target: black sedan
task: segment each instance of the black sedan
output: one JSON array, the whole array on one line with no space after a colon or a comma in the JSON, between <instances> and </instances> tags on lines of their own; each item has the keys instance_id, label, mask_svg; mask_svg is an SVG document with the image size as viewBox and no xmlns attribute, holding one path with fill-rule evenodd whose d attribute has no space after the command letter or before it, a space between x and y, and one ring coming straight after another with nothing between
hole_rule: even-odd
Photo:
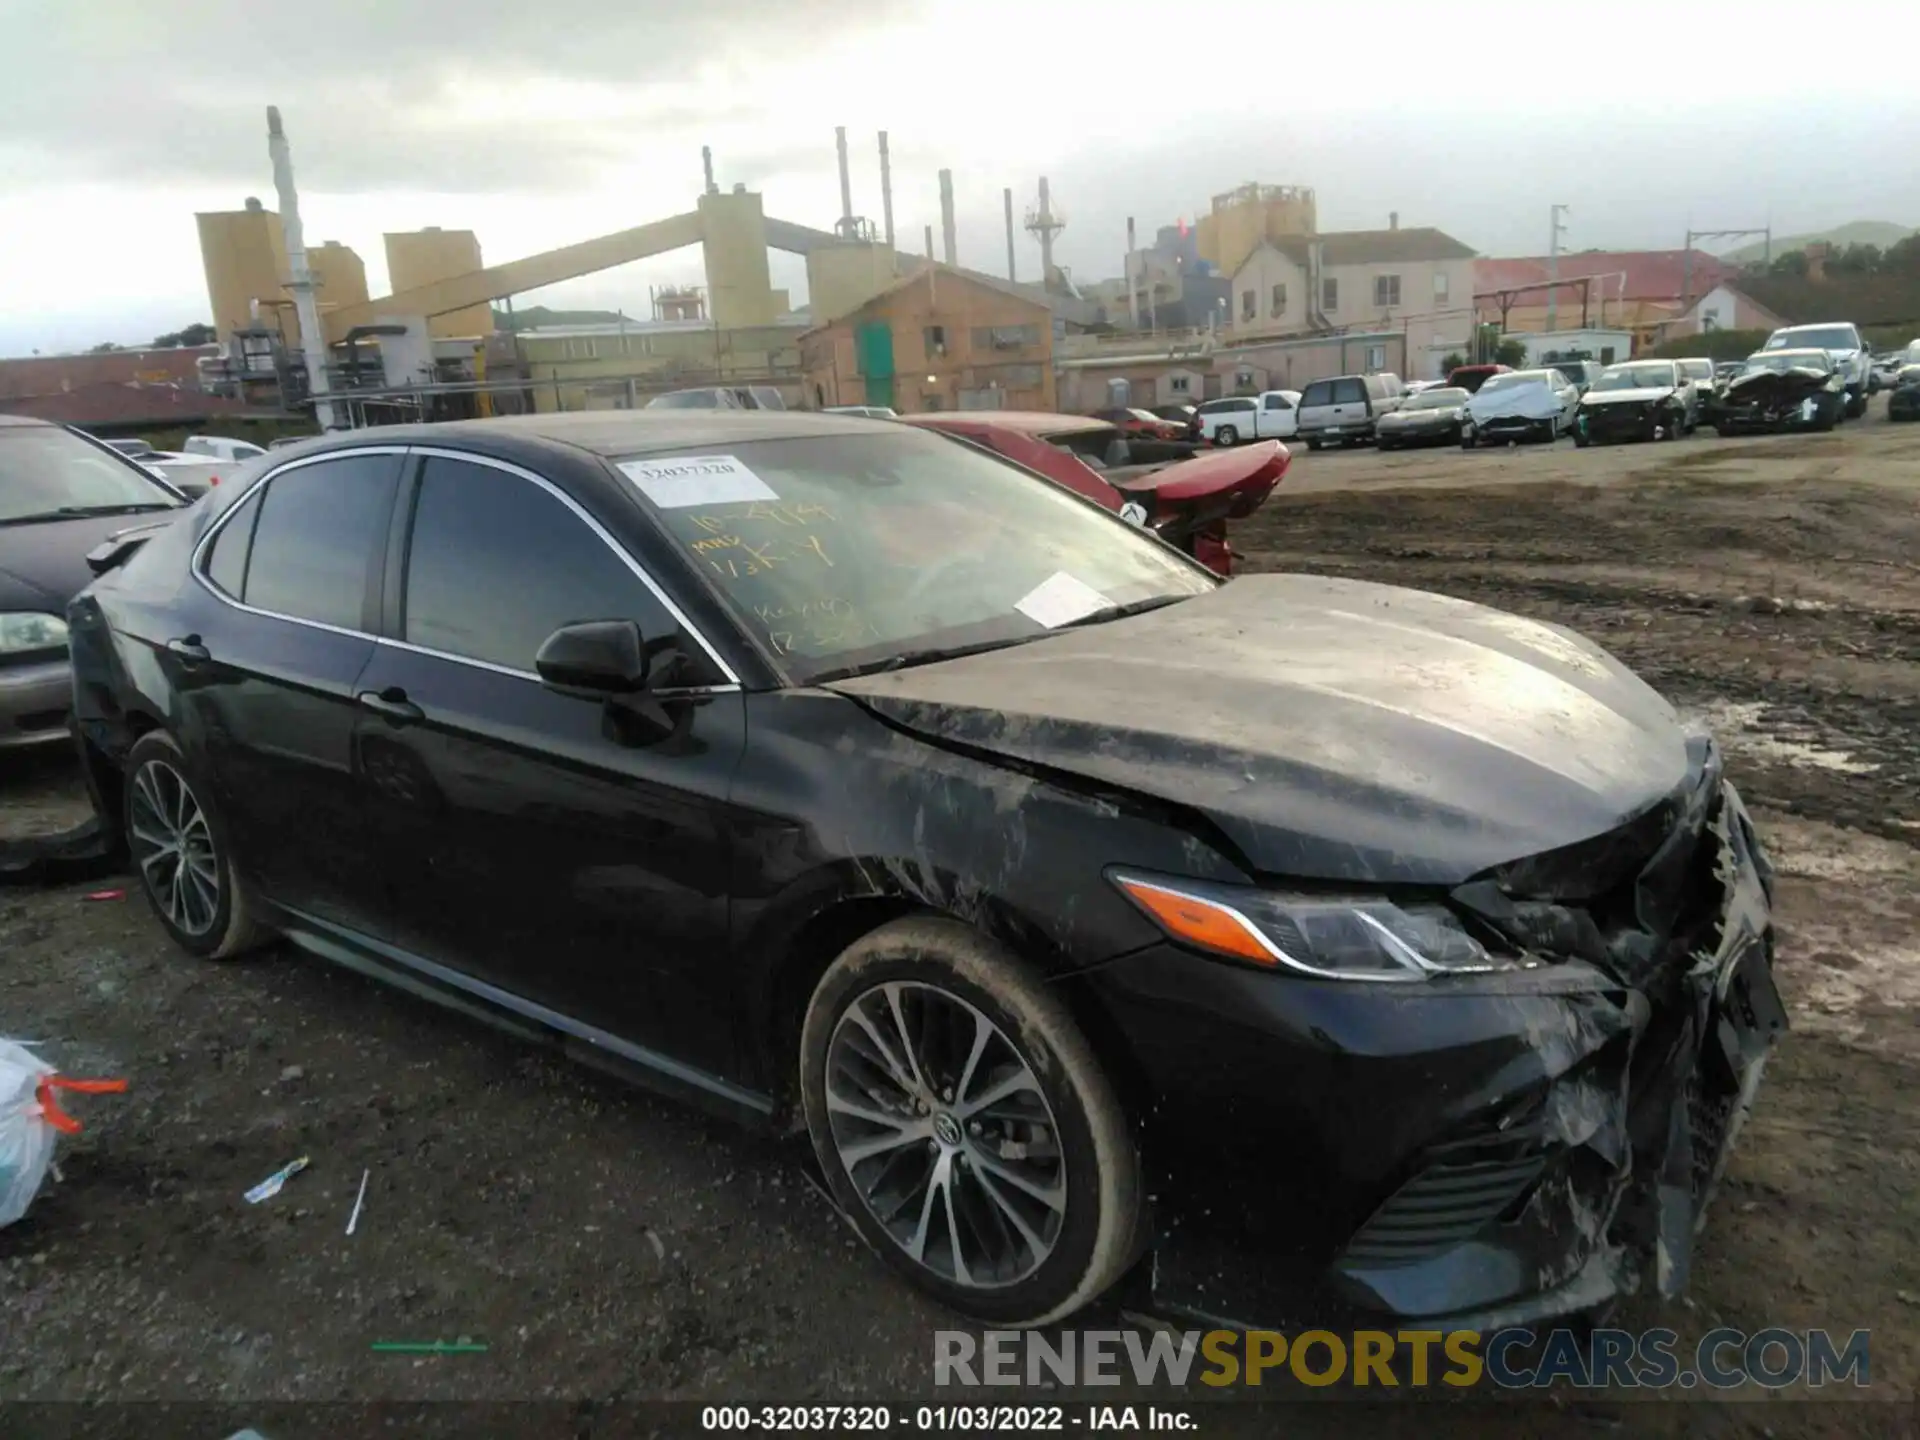
<instances>
[{"instance_id":1,"label":"black sedan","mask_svg":"<svg viewBox=\"0 0 1920 1440\"><path fill-rule=\"evenodd\" d=\"M1407 395L1397 410L1381 416L1376 423L1375 435L1377 448L1383 450L1438 443L1462 443L1473 431L1465 408L1470 395L1464 388L1439 387Z\"/></svg>"},{"instance_id":2,"label":"black sedan","mask_svg":"<svg viewBox=\"0 0 1920 1440\"><path fill-rule=\"evenodd\" d=\"M1770 871L1714 746L1604 650L1567 632L1441 596L1308 575L1221 579L1106 511L973 446L907 425L794 412L594 412L367 431L324 439L190 510L135 551L103 549L100 578L71 608L80 746L97 806L119 825L158 919L190 955L231 957L277 932L305 950L501 1021L760 1126L807 1131L835 1198L874 1249L934 1296L993 1324L1039 1324L1069 1314L1131 1274L1166 1309L1259 1319L1296 1300L1422 1323L1582 1311L1655 1276L1664 1294L1684 1286L1691 1238L1782 1016L1771 976Z\"/></svg>"},{"instance_id":3,"label":"black sedan","mask_svg":"<svg viewBox=\"0 0 1920 1440\"><path fill-rule=\"evenodd\" d=\"M1893 421L1909 421L1920 420L1920 364L1904 366L1894 374L1888 402L1888 418Z\"/></svg>"},{"instance_id":4,"label":"black sedan","mask_svg":"<svg viewBox=\"0 0 1920 1440\"><path fill-rule=\"evenodd\" d=\"M1576 446L1636 439L1677 439L1690 425L1689 383L1673 360L1627 362L1607 368L1582 398L1574 420L1573 432Z\"/></svg>"}]
</instances>

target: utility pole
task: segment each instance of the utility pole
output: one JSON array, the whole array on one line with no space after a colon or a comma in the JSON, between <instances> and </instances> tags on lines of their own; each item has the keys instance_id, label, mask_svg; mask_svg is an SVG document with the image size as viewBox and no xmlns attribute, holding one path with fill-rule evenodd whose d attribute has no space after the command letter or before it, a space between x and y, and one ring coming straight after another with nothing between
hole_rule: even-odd
<instances>
[{"instance_id":1,"label":"utility pole","mask_svg":"<svg viewBox=\"0 0 1920 1440\"><path fill-rule=\"evenodd\" d=\"M1695 241L1709 239L1736 239L1759 235L1763 236L1765 243L1764 253L1766 264L1771 261L1771 234L1769 226L1702 230L1689 229L1686 234L1683 256L1683 282L1680 312L1683 317L1692 306L1692 257Z\"/></svg>"},{"instance_id":2,"label":"utility pole","mask_svg":"<svg viewBox=\"0 0 1920 1440\"><path fill-rule=\"evenodd\" d=\"M1559 276L1559 266L1558 262L1561 246L1561 237L1566 228L1561 217L1570 212L1570 207L1564 204L1553 204L1550 211L1550 243L1548 268L1549 280L1557 283ZM1557 330L1557 299L1558 287L1556 283L1548 292L1547 321L1547 330L1551 332Z\"/></svg>"}]
</instances>

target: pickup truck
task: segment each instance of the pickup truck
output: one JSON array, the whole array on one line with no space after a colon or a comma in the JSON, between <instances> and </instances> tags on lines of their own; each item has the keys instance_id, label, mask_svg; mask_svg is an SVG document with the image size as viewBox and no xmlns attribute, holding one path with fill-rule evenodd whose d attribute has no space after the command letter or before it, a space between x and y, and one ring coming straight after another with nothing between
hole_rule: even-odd
<instances>
[{"instance_id":1,"label":"pickup truck","mask_svg":"<svg viewBox=\"0 0 1920 1440\"><path fill-rule=\"evenodd\" d=\"M1300 393L1286 390L1271 390L1259 394L1220 398L1202 403L1198 408L1200 439L1216 445L1227 446L1262 439L1287 439L1297 435Z\"/></svg>"}]
</instances>

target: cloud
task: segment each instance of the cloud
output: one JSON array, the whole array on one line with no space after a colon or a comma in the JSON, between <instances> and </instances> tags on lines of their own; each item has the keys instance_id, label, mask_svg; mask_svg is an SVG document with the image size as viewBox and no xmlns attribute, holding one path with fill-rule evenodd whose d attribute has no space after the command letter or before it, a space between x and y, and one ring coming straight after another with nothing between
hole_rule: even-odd
<instances>
[{"instance_id":1,"label":"cloud","mask_svg":"<svg viewBox=\"0 0 1920 1440\"><path fill-rule=\"evenodd\" d=\"M764 113L747 78L758 66L799 64L824 48L918 19L929 0L890 4L881 23L872 8L842 0L701 0L697 3L606 3L565 10L525 0L336 0L318 8L269 0L184 0L148 6L135 0L17 0L9 8L9 83L0 89L0 149L16 187L97 181L158 185L219 183L259 188L264 167L265 105L277 104L285 116L303 186L344 191L532 192L574 190L613 170L649 162L701 129L738 124Z\"/></svg>"}]
</instances>

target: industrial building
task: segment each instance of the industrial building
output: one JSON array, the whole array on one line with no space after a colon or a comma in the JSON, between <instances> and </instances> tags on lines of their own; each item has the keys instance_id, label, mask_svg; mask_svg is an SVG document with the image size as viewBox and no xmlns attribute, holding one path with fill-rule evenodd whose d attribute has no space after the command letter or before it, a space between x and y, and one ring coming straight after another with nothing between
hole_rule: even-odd
<instances>
[{"instance_id":1,"label":"industrial building","mask_svg":"<svg viewBox=\"0 0 1920 1440\"><path fill-rule=\"evenodd\" d=\"M1048 306L1007 286L937 264L901 280L839 318L807 331L799 340L806 401L813 406L878 405L909 413L959 409L1054 410L1053 319Z\"/></svg>"},{"instance_id":2,"label":"industrial building","mask_svg":"<svg viewBox=\"0 0 1920 1440\"><path fill-rule=\"evenodd\" d=\"M853 214L845 130L838 132L842 214L830 232L765 215L760 195L739 184L723 191L704 151L705 187L689 211L503 264L486 265L472 231L433 229L384 236L392 294L368 298L363 265L348 247L327 244L304 250L311 282L293 276L282 217L251 199L243 210L199 216L210 305L230 357L226 383L237 394L256 382L275 381L297 399L304 387L305 361L296 304L311 305L327 365L327 389L355 391L348 418L498 413L491 396L510 409L638 404L664 388L715 383L771 383L797 401L808 397L800 337L887 300L864 324L932 308L906 282L935 268L933 227L927 227L925 257L896 248L887 136L879 135L882 225ZM1008 280L957 266L951 171L939 176L946 279L927 287L939 295L940 324L963 336L1005 330L1035 337L1006 350L917 367L916 405L958 404L978 391L1052 400L1050 354L1055 325L1094 318L1096 308L1069 293L1050 253L1064 221L1052 208L1045 179L1024 227L1041 243L1041 272L1057 286L1015 284L1013 192L1004 191ZM494 335L494 304L556 283L696 245L702 252L705 286L657 296L652 316L614 325L564 326ZM771 283L769 248L805 256L810 304L798 313ZM290 165L277 113L270 112L270 138L283 210L298 219ZM813 393L844 383L830 358Z\"/></svg>"}]
</instances>

